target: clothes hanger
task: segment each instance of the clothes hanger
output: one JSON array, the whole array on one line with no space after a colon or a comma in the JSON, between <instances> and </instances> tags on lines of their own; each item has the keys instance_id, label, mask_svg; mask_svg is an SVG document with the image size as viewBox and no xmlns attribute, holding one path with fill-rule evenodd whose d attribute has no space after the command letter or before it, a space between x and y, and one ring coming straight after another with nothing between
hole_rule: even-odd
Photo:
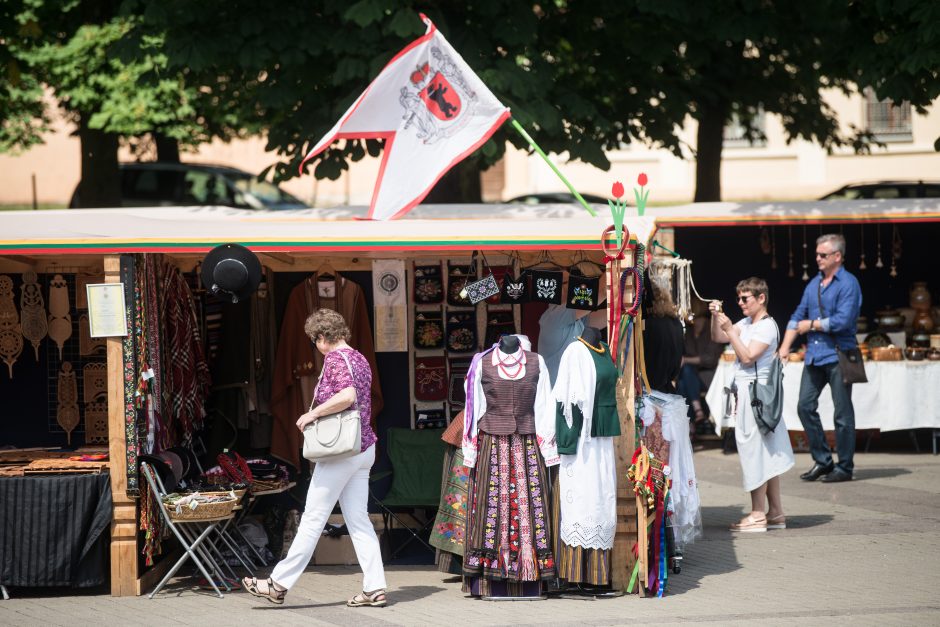
<instances>
[{"instance_id":1,"label":"clothes hanger","mask_svg":"<svg viewBox=\"0 0 940 627\"><path fill-rule=\"evenodd\" d=\"M606 268L603 264L589 259L585 256L583 251L577 251L576 256L572 264L568 267L569 274L582 274L579 269L578 272L572 272L572 270L577 270L581 265L585 264L594 267L600 271L600 274L603 274Z\"/></svg>"},{"instance_id":2,"label":"clothes hanger","mask_svg":"<svg viewBox=\"0 0 940 627\"><path fill-rule=\"evenodd\" d=\"M529 270L534 269L540 266L546 266L550 268L554 268L560 271L566 271L567 269L556 262L547 251L544 250L540 252L539 257L536 262L528 266L521 268L524 270Z\"/></svg>"},{"instance_id":3,"label":"clothes hanger","mask_svg":"<svg viewBox=\"0 0 940 627\"><path fill-rule=\"evenodd\" d=\"M318 280L335 280L337 273L336 271L330 263L329 259L327 259L316 269Z\"/></svg>"}]
</instances>

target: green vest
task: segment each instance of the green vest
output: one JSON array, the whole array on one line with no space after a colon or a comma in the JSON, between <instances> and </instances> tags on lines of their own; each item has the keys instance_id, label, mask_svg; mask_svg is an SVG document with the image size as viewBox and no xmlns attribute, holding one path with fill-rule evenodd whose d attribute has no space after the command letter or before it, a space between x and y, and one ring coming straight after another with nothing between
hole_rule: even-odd
<instances>
[{"instance_id":1,"label":"green vest","mask_svg":"<svg viewBox=\"0 0 940 627\"><path fill-rule=\"evenodd\" d=\"M600 342L604 352L600 353L589 349L594 365L596 377L591 437L609 437L621 435L620 420L616 404L616 386L618 375L617 370L610 357L609 348L606 343ZM559 454L573 455L577 454L579 441L583 424L583 414L576 404L572 406L572 426L569 427L562 411L562 403L556 401L556 437Z\"/></svg>"}]
</instances>

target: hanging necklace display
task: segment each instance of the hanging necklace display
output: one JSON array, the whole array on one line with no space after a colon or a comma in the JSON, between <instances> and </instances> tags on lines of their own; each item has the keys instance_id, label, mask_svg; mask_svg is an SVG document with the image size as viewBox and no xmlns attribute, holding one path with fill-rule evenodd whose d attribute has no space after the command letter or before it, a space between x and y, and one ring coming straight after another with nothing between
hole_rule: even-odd
<instances>
[{"instance_id":1,"label":"hanging necklace display","mask_svg":"<svg viewBox=\"0 0 940 627\"><path fill-rule=\"evenodd\" d=\"M880 269L884 267L882 259L881 233L880 225L876 225L877 245L877 255L875 267Z\"/></svg>"},{"instance_id":2,"label":"hanging necklace display","mask_svg":"<svg viewBox=\"0 0 940 627\"><path fill-rule=\"evenodd\" d=\"M510 379L516 379L521 372L525 364L525 355L524 351L520 351L520 357L516 360L512 359L513 355L506 355L497 349L496 354L499 369ZM513 373L508 370L512 367L516 368ZM504 360L502 356L509 358Z\"/></svg>"},{"instance_id":3,"label":"hanging necklace display","mask_svg":"<svg viewBox=\"0 0 940 627\"><path fill-rule=\"evenodd\" d=\"M776 270L778 266L777 261L776 250L775 227L770 227L771 251L771 269Z\"/></svg>"},{"instance_id":4,"label":"hanging necklace display","mask_svg":"<svg viewBox=\"0 0 940 627\"><path fill-rule=\"evenodd\" d=\"M807 255L807 236L806 227L804 224L803 229L803 241L802 245L803 253L802 265L803 269L802 280L807 281L809 280L808 268Z\"/></svg>"},{"instance_id":5,"label":"hanging necklace display","mask_svg":"<svg viewBox=\"0 0 940 627\"><path fill-rule=\"evenodd\" d=\"M788 277L792 279L795 275L793 261L792 238L792 226L788 226Z\"/></svg>"},{"instance_id":6,"label":"hanging necklace display","mask_svg":"<svg viewBox=\"0 0 940 627\"><path fill-rule=\"evenodd\" d=\"M898 227L897 225L893 225L892 236L892 261L889 275L893 277L897 277L897 263L901 256L902 250L902 243Z\"/></svg>"},{"instance_id":7,"label":"hanging necklace display","mask_svg":"<svg viewBox=\"0 0 940 627\"><path fill-rule=\"evenodd\" d=\"M864 271L867 267L865 259L864 231L864 225L860 225L860 256L859 271Z\"/></svg>"},{"instance_id":8,"label":"hanging necklace display","mask_svg":"<svg viewBox=\"0 0 940 627\"><path fill-rule=\"evenodd\" d=\"M23 336L30 341L34 348L36 361L39 362L39 346L43 338L47 335L48 325L43 296L38 283L38 278L35 272L29 271L22 274L23 281L20 300L21 310L21 324Z\"/></svg>"},{"instance_id":9,"label":"hanging necklace display","mask_svg":"<svg viewBox=\"0 0 940 627\"><path fill-rule=\"evenodd\" d=\"M55 274L50 283L49 310L48 335L58 345L60 361L63 356L63 349L65 342L72 336L72 323L70 315L69 299L67 282L61 274Z\"/></svg>"},{"instance_id":10,"label":"hanging necklace display","mask_svg":"<svg viewBox=\"0 0 940 627\"><path fill-rule=\"evenodd\" d=\"M70 362L63 362L58 376L57 397L57 412L56 416L57 422L66 432L68 445L71 445L71 433L79 423L79 415L77 385L75 373Z\"/></svg>"},{"instance_id":11,"label":"hanging necklace display","mask_svg":"<svg viewBox=\"0 0 940 627\"><path fill-rule=\"evenodd\" d=\"M20 324L13 297L13 281L9 276L3 275L0 279L0 356L7 365L10 378L13 378L13 366L23 350L23 338Z\"/></svg>"}]
</instances>

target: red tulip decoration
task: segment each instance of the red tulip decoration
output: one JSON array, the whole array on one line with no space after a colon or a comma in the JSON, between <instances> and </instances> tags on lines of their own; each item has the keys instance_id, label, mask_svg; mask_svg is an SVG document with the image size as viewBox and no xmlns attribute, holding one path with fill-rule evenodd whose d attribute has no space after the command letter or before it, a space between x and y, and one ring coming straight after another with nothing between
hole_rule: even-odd
<instances>
[{"instance_id":1,"label":"red tulip decoration","mask_svg":"<svg viewBox=\"0 0 940 627\"><path fill-rule=\"evenodd\" d=\"M612 213L614 224L614 230L616 234L616 240L618 249L620 248L622 236L622 229L623 221L627 205L623 198L625 191L624 185L618 181L612 185L612 194L616 200L609 200L608 203Z\"/></svg>"},{"instance_id":2,"label":"red tulip decoration","mask_svg":"<svg viewBox=\"0 0 940 627\"><path fill-rule=\"evenodd\" d=\"M649 194L649 190L644 190L644 188L648 182L648 176L644 173L640 173L637 180L638 185L640 186L640 190L634 188L635 197L639 216L643 216L645 212L645 208Z\"/></svg>"}]
</instances>

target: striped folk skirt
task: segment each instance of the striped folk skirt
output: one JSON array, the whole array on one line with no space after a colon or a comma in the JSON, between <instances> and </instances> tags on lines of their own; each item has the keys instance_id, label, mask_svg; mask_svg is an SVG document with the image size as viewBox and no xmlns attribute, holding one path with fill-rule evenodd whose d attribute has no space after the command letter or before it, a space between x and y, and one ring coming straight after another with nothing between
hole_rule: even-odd
<instances>
[{"instance_id":1,"label":"striped folk skirt","mask_svg":"<svg viewBox=\"0 0 940 627\"><path fill-rule=\"evenodd\" d=\"M551 530L548 500L548 485L546 469L534 435L493 435L480 433L476 468L470 472L470 502L463 571L465 592L487 596L494 590L512 596L528 596L534 589L537 594L541 587L524 584L555 579L555 562L549 535Z\"/></svg>"}]
</instances>

